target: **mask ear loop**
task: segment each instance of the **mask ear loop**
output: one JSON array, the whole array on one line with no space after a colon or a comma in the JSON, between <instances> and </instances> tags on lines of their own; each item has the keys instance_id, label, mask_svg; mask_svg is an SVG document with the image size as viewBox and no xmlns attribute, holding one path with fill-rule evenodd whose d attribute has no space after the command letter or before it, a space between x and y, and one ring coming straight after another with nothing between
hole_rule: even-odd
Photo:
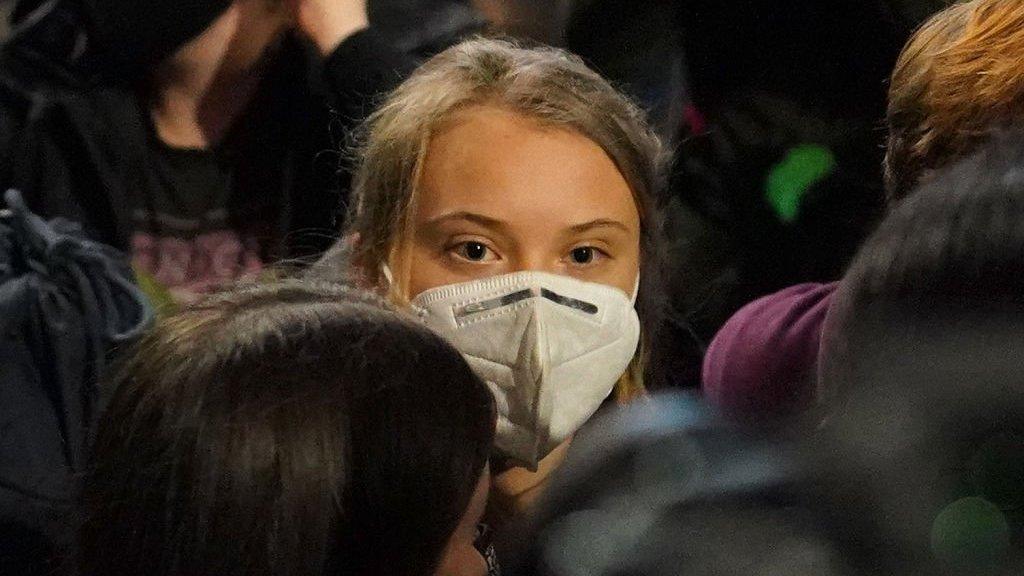
<instances>
[{"instance_id":1,"label":"mask ear loop","mask_svg":"<svg viewBox=\"0 0 1024 576\"><path fill-rule=\"evenodd\" d=\"M379 268L378 282L380 283L379 289L382 290L384 299L393 305L404 308L412 304L401 294L397 293L397 286L392 269L389 264L385 262Z\"/></svg>"},{"instance_id":2,"label":"mask ear loop","mask_svg":"<svg viewBox=\"0 0 1024 576\"><path fill-rule=\"evenodd\" d=\"M378 287L385 299L393 304L397 303L395 291L396 285L394 275L389 264L386 261L379 266L378 283Z\"/></svg>"},{"instance_id":3,"label":"mask ear loop","mask_svg":"<svg viewBox=\"0 0 1024 576\"><path fill-rule=\"evenodd\" d=\"M639 291L641 272L639 269L635 280L634 285L632 292L631 299L631 305L635 306Z\"/></svg>"},{"instance_id":4,"label":"mask ear loop","mask_svg":"<svg viewBox=\"0 0 1024 576\"><path fill-rule=\"evenodd\" d=\"M384 285L385 293L390 293L394 286L394 277L389 264L385 262L380 265L380 276L384 281Z\"/></svg>"}]
</instances>

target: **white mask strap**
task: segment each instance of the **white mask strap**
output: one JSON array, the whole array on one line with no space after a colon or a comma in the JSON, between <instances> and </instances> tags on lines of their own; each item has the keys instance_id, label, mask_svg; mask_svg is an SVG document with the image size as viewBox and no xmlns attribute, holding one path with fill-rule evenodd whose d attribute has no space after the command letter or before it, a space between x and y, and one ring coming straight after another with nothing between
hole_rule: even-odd
<instances>
[{"instance_id":1,"label":"white mask strap","mask_svg":"<svg viewBox=\"0 0 1024 576\"><path fill-rule=\"evenodd\" d=\"M381 265L380 270L381 275L384 279L386 283L385 292L390 292L390 291L394 285L394 277L389 264L385 262Z\"/></svg>"}]
</instances>

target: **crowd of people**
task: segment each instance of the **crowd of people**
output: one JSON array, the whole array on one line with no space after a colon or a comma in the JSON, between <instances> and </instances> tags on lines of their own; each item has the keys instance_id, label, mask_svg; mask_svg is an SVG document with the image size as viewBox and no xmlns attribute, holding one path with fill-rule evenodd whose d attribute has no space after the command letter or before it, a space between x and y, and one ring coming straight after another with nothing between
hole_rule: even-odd
<instances>
[{"instance_id":1,"label":"crowd of people","mask_svg":"<svg viewBox=\"0 0 1024 576\"><path fill-rule=\"evenodd\" d=\"M1022 0L796 2L784 9L769 2L395 0L18 0L0 54L0 176L6 208L0 214L0 573L61 576L330 575L853 575L1019 574L1024 567L1024 8Z\"/></svg>"}]
</instances>

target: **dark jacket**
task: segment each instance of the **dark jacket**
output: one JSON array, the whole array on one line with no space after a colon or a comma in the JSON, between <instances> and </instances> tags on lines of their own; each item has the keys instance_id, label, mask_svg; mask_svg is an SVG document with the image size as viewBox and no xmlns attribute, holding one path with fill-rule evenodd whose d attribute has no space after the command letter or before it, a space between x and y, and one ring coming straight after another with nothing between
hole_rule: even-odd
<instances>
[{"instance_id":1,"label":"dark jacket","mask_svg":"<svg viewBox=\"0 0 1024 576\"><path fill-rule=\"evenodd\" d=\"M131 231L131 211L145 191L154 185L145 94L145 72L207 26L229 3L211 0L176 2L105 0L62 0L51 8L23 9L14 36L0 53L0 186L22 189L31 208L48 217L62 216L82 223L89 236L120 249L127 249ZM342 204L337 152L345 133L368 112L376 95L391 88L414 65L412 59L387 47L374 30L365 30L347 39L327 59L320 59L310 45L293 37L277 52L258 91L223 143L235 180L235 197L230 200L232 219L241 222L259 221L267 224L260 237L264 260L306 256L327 246Z\"/></svg>"},{"instance_id":2,"label":"dark jacket","mask_svg":"<svg viewBox=\"0 0 1024 576\"><path fill-rule=\"evenodd\" d=\"M103 402L96 382L103 378L111 350L131 342L150 322L153 315L142 293L134 285L124 254L85 238L78 226L61 219L48 222L29 212L18 193L9 190L5 198L10 209L0 216L0 572L14 574L42 573L55 550L65 548L69 534L69 517L78 477L84 471L92 425Z\"/></svg>"}]
</instances>

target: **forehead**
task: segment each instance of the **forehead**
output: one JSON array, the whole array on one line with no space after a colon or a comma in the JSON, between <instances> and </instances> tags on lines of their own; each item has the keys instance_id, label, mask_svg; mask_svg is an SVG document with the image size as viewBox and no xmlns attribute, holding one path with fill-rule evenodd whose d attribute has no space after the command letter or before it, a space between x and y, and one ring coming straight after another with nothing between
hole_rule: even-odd
<instances>
[{"instance_id":1,"label":"forehead","mask_svg":"<svg viewBox=\"0 0 1024 576\"><path fill-rule=\"evenodd\" d=\"M605 218L614 218L639 227L639 215L631 190L615 163L599 145L576 131L566 128L549 126L517 113L491 106L478 106L458 112L429 143L419 187L418 213L427 219L446 212L472 211L510 222L533 219L569 222Z\"/></svg>"}]
</instances>

